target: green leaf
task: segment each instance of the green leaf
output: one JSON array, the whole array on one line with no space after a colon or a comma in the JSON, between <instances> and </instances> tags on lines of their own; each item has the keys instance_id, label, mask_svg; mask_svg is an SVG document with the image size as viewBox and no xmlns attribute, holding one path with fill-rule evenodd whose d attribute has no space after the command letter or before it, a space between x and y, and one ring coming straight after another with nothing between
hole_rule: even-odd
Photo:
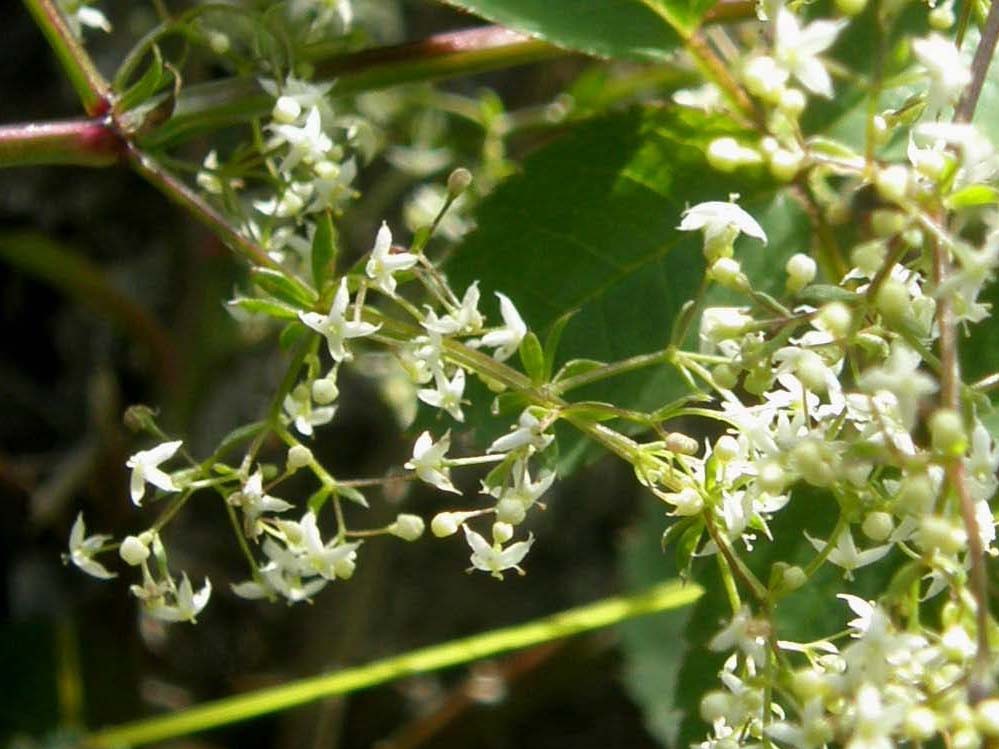
<instances>
[{"instance_id":1,"label":"green leaf","mask_svg":"<svg viewBox=\"0 0 999 749\"><path fill-rule=\"evenodd\" d=\"M334 275L338 249L336 239L336 232L334 228L330 211L326 211L319 216L316 225L316 230L313 240L311 258L311 267L315 288L322 290L327 280Z\"/></svg>"},{"instance_id":2,"label":"green leaf","mask_svg":"<svg viewBox=\"0 0 999 749\"><path fill-rule=\"evenodd\" d=\"M288 304L297 309L310 309L319 298L313 291L297 280L280 271L268 268L256 267L251 272L251 279L254 284L263 291L279 300Z\"/></svg>"},{"instance_id":3,"label":"green leaf","mask_svg":"<svg viewBox=\"0 0 999 749\"><path fill-rule=\"evenodd\" d=\"M722 118L682 109L642 108L587 122L528 158L521 174L507 180L483 202L477 216L478 227L455 252L447 272L458 289L479 278L486 298L493 289L509 294L531 329L542 330L570 311L580 310L565 326L557 359L586 358L610 362L659 350L667 344L675 314L700 285L704 262L700 234L676 230L684 208L703 201L724 199L738 191L747 210L766 219L763 227L779 238L766 248L745 238L739 241L740 259L766 280L784 282L772 268L783 261L783 253L806 250L809 242L790 200L773 201L774 185L758 172L717 173L707 165L703 151L714 138L729 135L749 139L741 129ZM671 367L659 366L579 389L578 398L613 403L625 409L651 411L689 392L685 382ZM576 455L571 445L562 445L564 455ZM779 293L779 288L762 285L761 290ZM572 375L564 369L558 379Z\"/></svg>"},{"instance_id":4,"label":"green leaf","mask_svg":"<svg viewBox=\"0 0 999 749\"><path fill-rule=\"evenodd\" d=\"M520 359L526 373L535 384L541 384L545 378L545 358L540 341L535 333L529 331L522 341L519 350Z\"/></svg>"},{"instance_id":5,"label":"green leaf","mask_svg":"<svg viewBox=\"0 0 999 749\"><path fill-rule=\"evenodd\" d=\"M140 78L121 95L116 104L118 111L127 112L143 103L156 93L172 75L164 67L162 56L158 47L154 45L151 50L152 54L152 60Z\"/></svg>"},{"instance_id":6,"label":"green leaf","mask_svg":"<svg viewBox=\"0 0 999 749\"><path fill-rule=\"evenodd\" d=\"M692 31L709 8L714 4L714 0L653 0L658 9L654 10L638 0L490 0L445 0L451 4L494 22L561 47L601 57L640 60L665 60L671 51L682 44L680 33ZM665 13L678 24L679 34L664 18Z\"/></svg>"},{"instance_id":7,"label":"green leaf","mask_svg":"<svg viewBox=\"0 0 999 749\"><path fill-rule=\"evenodd\" d=\"M543 380L546 381L550 380L554 371L554 364L561 338L565 328L568 323L575 314L577 310L570 310L554 321L550 327L545 339L544 350L544 369Z\"/></svg>"},{"instance_id":8,"label":"green leaf","mask_svg":"<svg viewBox=\"0 0 999 749\"><path fill-rule=\"evenodd\" d=\"M589 359L574 359L565 363L554 377L554 381L557 382L605 367L607 363Z\"/></svg>"},{"instance_id":9,"label":"green leaf","mask_svg":"<svg viewBox=\"0 0 999 749\"><path fill-rule=\"evenodd\" d=\"M999 189L989 185L981 184L973 184L960 189L948 196L944 201L947 209L957 209L991 205L999 203Z\"/></svg>"},{"instance_id":10,"label":"green leaf","mask_svg":"<svg viewBox=\"0 0 999 749\"><path fill-rule=\"evenodd\" d=\"M298 319L298 309L273 299L267 299L243 297L237 297L229 302L227 306L238 308L252 314L260 314L279 319Z\"/></svg>"},{"instance_id":11,"label":"green leaf","mask_svg":"<svg viewBox=\"0 0 999 749\"><path fill-rule=\"evenodd\" d=\"M338 484L334 489L334 493L339 496L343 497L366 508L370 506L369 505L363 493L353 487Z\"/></svg>"}]
</instances>

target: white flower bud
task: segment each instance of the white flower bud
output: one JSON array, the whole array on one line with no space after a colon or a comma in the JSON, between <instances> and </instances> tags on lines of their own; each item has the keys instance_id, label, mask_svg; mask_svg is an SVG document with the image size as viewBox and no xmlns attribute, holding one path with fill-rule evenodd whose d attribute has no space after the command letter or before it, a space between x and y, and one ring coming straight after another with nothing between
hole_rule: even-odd
<instances>
[{"instance_id":1,"label":"white flower bud","mask_svg":"<svg viewBox=\"0 0 999 749\"><path fill-rule=\"evenodd\" d=\"M714 140L710 143L706 154L707 159L710 165L719 171L730 172L741 166L762 163L762 155L754 149L746 147L738 143L734 138L725 136Z\"/></svg>"},{"instance_id":2,"label":"white flower bud","mask_svg":"<svg viewBox=\"0 0 999 749\"><path fill-rule=\"evenodd\" d=\"M871 213L871 228L874 235L881 238L885 238L890 237L900 232L905 228L906 222L906 217L900 211L884 209L877 209Z\"/></svg>"},{"instance_id":3,"label":"white flower bud","mask_svg":"<svg viewBox=\"0 0 999 749\"><path fill-rule=\"evenodd\" d=\"M940 31L945 31L951 28L954 24L956 20L952 2L945 2L932 9L928 15L928 21L931 28Z\"/></svg>"},{"instance_id":4,"label":"white flower bud","mask_svg":"<svg viewBox=\"0 0 999 749\"><path fill-rule=\"evenodd\" d=\"M819 355L812 351L804 350L799 355L795 364L795 372L805 388L816 393L824 393L827 388L827 379L828 367Z\"/></svg>"},{"instance_id":5,"label":"white flower bud","mask_svg":"<svg viewBox=\"0 0 999 749\"><path fill-rule=\"evenodd\" d=\"M757 56L748 61L743 71L743 79L748 90L753 94L769 102L774 103L778 101L788 77L788 72L771 57L767 56Z\"/></svg>"},{"instance_id":6,"label":"white flower bud","mask_svg":"<svg viewBox=\"0 0 999 749\"><path fill-rule=\"evenodd\" d=\"M792 677L792 687L794 692L804 703L812 698L822 695L826 689L826 684L822 674L817 670L810 668L805 668L794 673Z\"/></svg>"},{"instance_id":7,"label":"white flower bud","mask_svg":"<svg viewBox=\"0 0 999 749\"><path fill-rule=\"evenodd\" d=\"M149 557L150 551L148 547L139 537L129 535L123 540L119 548L119 555L126 563L132 566L138 566Z\"/></svg>"},{"instance_id":8,"label":"white flower bud","mask_svg":"<svg viewBox=\"0 0 999 749\"><path fill-rule=\"evenodd\" d=\"M667 450L674 453L686 455L696 455L699 450L700 446L697 440L685 434L678 432L671 432L666 435L665 444Z\"/></svg>"},{"instance_id":9,"label":"white flower bud","mask_svg":"<svg viewBox=\"0 0 999 749\"><path fill-rule=\"evenodd\" d=\"M334 563L333 568L334 575L338 578L346 580L350 579L353 575L356 567L356 561L351 557L346 557L338 560Z\"/></svg>"},{"instance_id":10,"label":"white flower bud","mask_svg":"<svg viewBox=\"0 0 999 749\"><path fill-rule=\"evenodd\" d=\"M875 185L879 193L883 198L892 202L900 203L904 200L909 186L909 169L902 164L893 164L878 171L875 177Z\"/></svg>"},{"instance_id":11,"label":"white flower bud","mask_svg":"<svg viewBox=\"0 0 999 749\"><path fill-rule=\"evenodd\" d=\"M730 698L728 694L719 690L715 690L709 692L702 697L700 704L700 715L705 722L711 723L723 717L729 712L730 704Z\"/></svg>"},{"instance_id":12,"label":"white flower bud","mask_svg":"<svg viewBox=\"0 0 999 749\"><path fill-rule=\"evenodd\" d=\"M929 423L932 445L935 450L949 457L957 457L963 455L968 446L968 437L960 414L951 409L939 409L931 417Z\"/></svg>"},{"instance_id":13,"label":"white flower bud","mask_svg":"<svg viewBox=\"0 0 999 749\"><path fill-rule=\"evenodd\" d=\"M974 719L975 725L979 731L986 736L993 738L999 736L999 699L995 698L991 698L982 701L975 706L974 711Z\"/></svg>"},{"instance_id":14,"label":"white flower bud","mask_svg":"<svg viewBox=\"0 0 999 749\"><path fill-rule=\"evenodd\" d=\"M929 476L923 472L906 477L902 483L895 501L895 512L921 517L931 512L936 500L936 490Z\"/></svg>"},{"instance_id":15,"label":"white flower bud","mask_svg":"<svg viewBox=\"0 0 999 749\"><path fill-rule=\"evenodd\" d=\"M851 252L851 263L868 276L873 277L883 265L887 254L887 248L883 241L877 240L857 245Z\"/></svg>"},{"instance_id":16,"label":"white flower bud","mask_svg":"<svg viewBox=\"0 0 999 749\"><path fill-rule=\"evenodd\" d=\"M950 521L937 515L928 515L921 519L920 525L915 535L916 544L924 551L939 550L946 554L954 554L962 550L967 540L964 530L953 526Z\"/></svg>"},{"instance_id":17,"label":"white flower bud","mask_svg":"<svg viewBox=\"0 0 999 749\"><path fill-rule=\"evenodd\" d=\"M399 514L396 519L388 528L389 533L406 541L414 541L418 539L423 535L425 528L425 522L420 516L412 514Z\"/></svg>"},{"instance_id":18,"label":"white flower bud","mask_svg":"<svg viewBox=\"0 0 999 749\"><path fill-rule=\"evenodd\" d=\"M723 363L715 366L711 371L712 377L714 381L720 388L731 389L735 387L738 383L738 378L739 374L738 369L728 364Z\"/></svg>"},{"instance_id":19,"label":"white flower bud","mask_svg":"<svg viewBox=\"0 0 999 749\"><path fill-rule=\"evenodd\" d=\"M783 493L785 488L787 479L786 474L783 468L777 460L767 460L759 466L758 470L757 483L764 492L775 496Z\"/></svg>"},{"instance_id":20,"label":"white flower bud","mask_svg":"<svg viewBox=\"0 0 999 749\"><path fill-rule=\"evenodd\" d=\"M294 445L288 450L287 459L287 468L290 473L311 464L313 460L313 455L310 449L303 445Z\"/></svg>"},{"instance_id":21,"label":"white flower bud","mask_svg":"<svg viewBox=\"0 0 999 749\"><path fill-rule=\"evenodd\" d=\"M681 516L689 516L698 514L704 507L704 503L699 493L691 487L687 487L677 493L666 493L661 496L665 501L674 506L674 514Z\"/></svg>"},{"instance_id":22,"label":"white flower bud","mask_svg":"<svg viewBox=\"0 0 999 749\"><path fill-rule=\"evenodd\" d=\"M520 524L526 517L526 511L523 502L515 498L503 498L496 504L496 517L498 521L515 526Z\"/></svg>"},{"instance_id":23,"label":"white flower bud","mask_svg":"<svg viewBox=\"0 0 999 749\"><path fill-rule=\"evenodd\" d=\"M314 166L313 169L316 175L322 179L327 180L331 180L336 178L340 174L341 170L340 166L334 162L327 159L319 160Z\"/></svg>"},{"instance_id":24,"label":"white flower bud","mask_svg":"<svg viewBox=\"0 0 999 749\"><path fill-rule=\"evenodd\" d=\"M902 727L902 731L906 738L912 741L924 741L929 739L937 732L937 719L934 711L924 706L917 706L907 710L905 716Z\"/></svg>"},{"instance_id":25,"label":"white flower bud","mask_svg":"<svg viewBox=\"0 0 999 749\"><path fill-rule=\"evenodd\" d=\"M838 455L828 446L814 439L808 439L794 447L791 455L794 467L808 483L821 487L831 486L836 481L839 468Z\"/></svg>"},{"instance_id":26,"label":"white flower bud","mask_svg":"<svg viewBox=\"0 0 999 749\"><path fill-rule=\"evenodd\" d=\"M980 749L982 743L981 738L977 732L972 727L966 727L951 733L950 749Z\"/></svg>"},{"instance_id":27,"label":"white flower bud","mask_svg":"<svg viewBox=\"0 0 999 749\"><path fill-rule=\"evenodd\" d=\"M456 197L462 194L471 184L473 180L473 175L469 170L463 167L460 167L451 172L447 181L447 189L450 196Z\"/></svg>"},{"instance_id":28,"label":"white flower bud","mask_svg":"<svg viewBox=\"0 0 999 749\"><path fill-rule=\"evenodd\" d=\"M231 49L231 42L229 36L221 32L215 31L211 31L207 37L209 46L214 53L218 55L224 55Z\"/></svg>"},{"instance_id":29,"label":"white flower bud","mask_svg":"<svg viewBox=\"0 0 999 749\"><path fill-rule=\"evenodd\" d=\"M794 88L787 88L781 92L780 98L778 104L779 110L792 118L798 118L807 106L807 100L806 96L801 90Z\"/></svg>"},{"instance_id":30,"label":"white flower bud","mask_svg":"<svg viewBox=\"0 0 999 749\"><path fill-rule=\"evenodd\" d=\"M738 261L730 257L720 257L711 264L708 273L709 277L723 287L736 291L740 291L749 288L749 282L747 277L742 271Z\"/></svg>"},{"instance_id":31,"label":"white flower bud","mask_svg":"<svg viewBox=\"0 0 999 749\"><path fill-rule=\"evenodd\" d=\"M816 319L819 327L839 339L846 338L849 334L852 326L853 316L849 307L841 302L833 302L823 306L820 310Z\"/></svg>"},{"instance_id":32,"label":"white flower bud","mask_svg":"<svg viewBox=\"0 0 999 749\"><path fill-rule=\"evenodd\" d=\"M455 534L463 519L458 513L447 512L443 512L438 514L432 519L431 526L431 530L434 536L441 538Z\"/></svg>"},{"instance_id":33,"label":"white flower bud","mask_svg":"<svg viewBox=\"0 0 999 749\"><path fill-rule=\"evenodd\" d=\"M887 279L878 291L875 301L878 310L889 324L896 325L906 320L909 315L911 304L909 293L903 283L893 279Z\"/></svg>"},{"instance_id":34,"label":"white flower bud","mask_svg":"<svg viewBox=\"0 0 999 749\"><path fill-rule=\"evenodd\" d=\"M769 168L770 172L778 181L789 182L795 178L801 167L804 157L803 153L799 151L792 151L785 149L780 149L769 155Z\"/></svg>"},{"instance_id":35,"label":"white flower bud","mask_svg":"<svg viewBox=\"0 0 999 749\"><path fill-rule=\"evenodd\" d=\"M501 545L511 540L514 534L514 529L512 525L502 522L495 522L492 527L492 535L494 543L497 543Z\"/></svg>"},{"instance_id":36,"label":"white flower bud","mask_svg":"<svg viewBox=\"0 0 999 749\"><path fill-rule=\"evenodd\" d=\"M781 580L783 588L788 591L793 591L802 587L808 580L806 573L801 567L795 565L786 567L783 571Z\"/></svg>"},{"instance_id":37,"label":"white flower bud","mask_svg":"<svg viewBox=\"0 0 999 749\"><path fill-rule=\"evenodd\" d=\"M789 292L795 295L814 280L817 274L817 265L814 259L804 253L797 253L790 257L785 267L788 277L786 285Z\"/></svg>"},{"instance_id":38,"label":"white flower bud","mask_svg":"<svg viewBox=\"0 0 999 749\"><path fill-rule=\"evenodd\" d=\"M864 534L873 541L878 542L883 541L889 538L894 528L894 523L891 515L886 512L872 512L867 515L863 522L861 527Z\"/></svg>"},{"instance_id":39,"label":"white flower bud","mask_svg":"<svg viewBox=\"0 0 999 749\"><path fill-rule=\"evenodd\" d=\"M339 390L335 381L331 379L324 378L313 381L311 390L312 398L318 405L327 405L335 401L339 394Z\"/></svg>"},{"instance_id":40,"label":"white flower bud","mask_svg":"<svg viewBox=\"0 0 999 749\"><path fill-rule=\"evenodd\" d=\"M302 112L300 104L294 98L287 96L280 96L276 101L272 110L272 118L277 122L283 124L290 124L296 121Z\"/></svg>"},{"instance_id":41,"label":"white flower bud","mask_svg":"<svg viewBox=\"0 0 999 749\"><path fill-rule=\"evenodd\" d=\"M713 454L721 461L726 463L739 457L741 451L737 440L730 435L723 435L716 441Z\"/></svg>"}]
</instances>

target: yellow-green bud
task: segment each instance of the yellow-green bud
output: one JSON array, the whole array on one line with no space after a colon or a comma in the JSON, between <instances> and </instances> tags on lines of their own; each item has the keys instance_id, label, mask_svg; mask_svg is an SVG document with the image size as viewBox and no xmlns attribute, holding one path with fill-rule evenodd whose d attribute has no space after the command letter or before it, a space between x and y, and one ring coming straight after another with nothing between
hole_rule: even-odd
<instances>
[{"instance_id":1,"label":"yellow-green bud","mask_svg":"<svg viewBox=\"0 0 999 749\"><path fill-rule=\"evenodd\" d=\"M424 520L419 516L412 514L399 514L396 519L388 528L389 533L406 541L414 541L418 539L423 535L425 528Z\"/></svg>"},{"instance_id":2,"label":"yellow-green bud","mask_svg":"<svg viewBox=\"0 0 999 749\"><path fill-rule=\"evenodd\" d=\"M930 418L929 427L933 449L948 457L958 457L964 454L968 446L968 438L961 415L951 409L939 409Z\"/></svg>"},{"instance_id":3,"label":"yellow-green bud","mask_svg":"<svg viewBox=\"0 0 999 749\"><path fill-rule=\"evenodd\" d=\"M313 459L313 455L310 449L303 445L294 445L288 450L287 459L287 468L289 472L293 472L312 463Z\"/></svg>"},{"instance_id":4,"label":"yellow-green bud","mask_svg":"<svg viewBox=\"0 0 999 749\"><path fill-rule=\"evenodd\" d=\"M132 566L138 566L149 557L150 551L147 545L138 537L129 535L123 540L119 548L119 555L126 563Z\"/></svg>"},{"instance_id":5,"label":"yellow-green bud","mask_svg":"<svg viewBox=\"0 0 999 749\"><path fill-rule=\"evenodd\" d=\"M872 512L867 515L863 522L861 527L864 534L873 541L880 542L889 538L894 528L894 524L892 516L886 512Z\"/></svg>"},{"instance_id":6,"label":"yellow-green bud","mask_svg":"<svg viewBox=\"0 0 999 749\"><path fill-rule=\"evenodd\" d=\"M452 171L447 180L447 188L448 192L451 197L456 197L462 194L471 184L473 180L473 175L467 168L459 167Z\"/></svg>"}]
</instances>

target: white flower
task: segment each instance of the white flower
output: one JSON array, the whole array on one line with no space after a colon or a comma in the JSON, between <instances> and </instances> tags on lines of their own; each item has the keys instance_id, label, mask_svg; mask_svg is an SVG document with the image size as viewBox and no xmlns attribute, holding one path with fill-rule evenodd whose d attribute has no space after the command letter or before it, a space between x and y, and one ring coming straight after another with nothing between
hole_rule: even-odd
<instances>
[{"instance_id":1,"label":"white flower","mask_svg":"<svg viewBox=\"0 0 999 749\"><path fill-rule=\"evenodd\" d=\"M484 486L482 492L497 498L497 516L501 521L516 524L523 520L528 509L551 487L557 475L552 471L540 476L536 481L532 481L526 460L516 460L512 468L513 486L504 485L490 487Z\"/></svg>"},{"instance_id":2,"label":"white flower","mask_svg":"<svg viewBox=\"0 0 999 749\"><path fill-rule=\"evenodd\" d=\"M375 281L376 286L389 295L394 295L397 284L394 273L411 268L418 262L418 257L408 252L392 253L392 235L387 223L383 222L377 234L376 240L365 269L367 276Z\"/></svg>"},{"instance_id":3,"label":"white flower","mask_svg":"<svg viewBox=\"0 0 999 749\"><path fill-rule=\"evenodd\" d=\"M766 625L753 619L748 607L743 606L740 610L732 619L708 644L709 649L718 652L724 652L738 647L759 666L764 665L766 654Z\"/></svg>"},{"instance_id":4,"label":"white flower","mask_svg":"<svg viewBox=\"0 0 999 749\"><path fill-rule=\"evenodd\" d=\"M304 436L312 436L315 426L321 426L330 422L336 413L337 407L333 406L314 407L310 390L303 386L298 386L284 398L283 407L288 416L293 422L297 431Z\"/></svg>"},{"instance_id":5,"label":"white flower","mask_svg":"<svg viewBox=\"0 0 999 749\"><path fill-rule=\"evenodd\" d=\"M957 47L948 39L938 34L932 34L925 38L912 40L912 49L917 59L927 70L931 83L927 98L927 107L932 112L936 112L939 108L956 100L971 80L971 71L965 63Z\"/></svg>"},{"instance_id":6,"label":"white flower","mask_svg":"<svg viewBox=\"0 0 999 749\"><path fill-rule=\"evenodd\" d=\"M187 621L195 624L197 615L204 609L208 602L212 591L210 580L206 577L204 585L197 593L194 592L187 574L183 572L181 584L174 592L174 604L170 605L154 600L145 602L145 609L148 614L157 619L169 622Z\"/></svg>"},{"instance_id":7,"label":"white flower","mask_svg":"<svg viewBox=\"0 0 999 749\"><path fill-rule=\"evenodd\" d=\"M862 389L871 394L887 391L896 397L898 417L907 430L915 425L920 399L937 391L937 385L933 378L926 374L918 371L921 360L921 355L899 339L893 345L887 362L881 367L869 369L860 376L859 383Z\"/></svg>"},{"instance_id":8,"label":"white flower","mask_svg":"<svg viewBox=\"0 0 999 749\"><path fill-rule=\"evenodd\" d=\"M351 355L344 345L347 339L369 336L379 330L381 326L357 320L349 321L344 317L349 303L349 293L346 277L343 277L329 312L326 316L313 312L299 312L299 318L308 327L325 336L331 357L338 362L351 359Z\"/></svg>"},{"instance_id":9,"label":"white flower","mask_svg":"<svg viewBox=\"0 0 999 749\"><path fill-rule=\"evenodd\" d=\"M459 367L450 381L439 367L434 372L436 389L422 389L417 392L418 399L429 405L446 411L458 422L464 422L464 415L461 408L461 401L465 386L466 378L465 371Z\"/></svg>"},{"instance_id":10,"label":"white flower","mask_svg":"<svg viewBox=\"0 0 999 749\"><path fill-rule=\"evenodd\" d=\"M449 312L439 319L432 310L428 310L427 318L421 325L429 331L440 335L453 335L457 333L477 333L483 327L483 319L478 310L480 295L478 288L478 280L468 287L462 300L460 307Z\"/></svg>"},{"instance_id":11,"label":"white flower","mask_svg":"<svg viewBox=\"0 0 999 749\"><path fill-rule=\"evenodd\" d=\"M324 544L318 527L316 515L309 510L297 525L300 532L300 544L304 554L304 560L311 570L328 580L349 579L353 574L356 563L356 551L361 542L345 543L336 538Z\"/></svg>"},{"instance_id":12,"label":"white flower","mask_svg":"<svg viewBox=\"0 0 999 749\"><path fill-rule=\"evenodd\" d=\"M245 525L249 535L256 536L255 522L264 512L283 512L293 507L290 503L264 493L262 483L263 477L262 472L259 468L243 484L241 490L233 493L228 498L229 504L242 508L245 518Z\"/></svg>"},{"instance_id":13,"label":"white flower","mask_svg":"<svg viewBox=\"0 0 999 749\"><path fill-rule=\"evenodd\" d=\"M85 573L100 579L110 579L118 575L109 571L100 563L94 560L93 556L100 551L102 546L113 537L103 534L97 534L87 537L82 512L80 512L71 530L69 542L69 555L63 557L64 561L68 560Z\"/></svg>"},{"instance_id":14,"label":"white flower","mask_svg":"<svg viewBox=\"0 0 999 749\"><path fill-rule=\"evenodd\" d=\"M166 492L175 492L180 490L171 476L159 469L160 464L170 459L178 450L182 444L180 440L163 443L148 450L137 452L128 459L126 466L132 470L130 485L130 492L133 503L137 506L141 506L141 501L145 493L145 484L148 483Z\"/></svg>"},{"instance_id":15,"label":"white flower","mask_svg":"<svg viewBox=\"0 0 999 749\"><path fill-rule=\"evenodd\" d=\"M518 566L528 552L533 542L533 534L526 541L516 542L505 549L498 543L490 545L481 535L463 525L467 541L473 552L470 559L474 569L488 572L497 579L503 579L502 571L509 569L513 569L522 575L526 573Z\"/></svg>"},{"instance_id":16,"label":"white flower","mask_svg":"<svg viewBox=\"0 0 999 749\"><path fill-rule=\"evenodd\" d=\"M322 131L321 115L318 107L313 107L307 116L305 124L301 127L289 124L281 124L267 126L275 134L266 145L271 149L287 144L290 148L279 168L282 173L287 174L302 162L313 164L323 160L333 146L331 139Z\"/></svg>"},{"instance_id":17,"label":"white flower","mask_svg":"<svg viewBox=\"0 0 999 749\"><path fill-rule=\"evenodd\" d=\"M450 447L450 433L449 431L435 444L429 432L425 431L419 437L414 445L412 459L406 463L404 467L410 470L414 470L420 479L443 491L461 494L459 490L455 488L450 479L450 469L447 465L445 456Z\"/></svg>"},{"instance_id":18,"label":"white flower","mask_svg":"<svg viewBox=\"0 0 999 749\"><path fill-rule=\"evenodd\" d=\"M704 236L705 250L711 254L713 260L717 255L732 254L726 251L741 232L766 244L768 239L762 228L750 214L733 202L709 201L691 207L684 211L680 224L677 228L681 231L702 231Z\"/></svg>"},{"instance_id":19,"label":"white flower","mask_svg":"<svg viewBox=\"0 0 999 749\"><path fill-rule=\"evenodd\" d=\"M886 544L861 551L856 548L850 529L846 527L840 534L834 547L828 555L828 561L844 569L848 579L852 579L852 570L874 563L886 555L891 549L892 544ZM827 545L825 541L814 538L805 532L805 536L810 543L818 552L822 552Z\"/></svg>"},{"instance_id":20,"label":"white flower","mask_svg":"<svg viewBox=\"0 0 999 749\"><path fill-rule=\"evenodd\" d=\"M487 332L479 341L470 341L468 345L490 347L496 347L493 356L499 361L504 361L515 353L527 332L527 327L516 308L508 297L500 292L495 292L500 302L500 309L504 322L503 327Z\"/></svg>"},{"instance_id":21,"label":"white flower","mask_svg":"<svg viewBox=\"0 0 999 749\"><path fill-rule=\"evenodd\" d=\"M775 32L775 57L779 63L809 91L830 98L833 93L832 82L824 64L816 57L831 46L840 32L847 25L847 20L833 21L816 21L803 28L793 13L782 7L777 14Z\"/></svg>"},{"instance_id":22,"label":"white flower","mask_svg":"<svg viewBox=\"0 0 999 749\"><path fill-rule=\"evenodd\" d=\"M511 432L496 439L487 450L487 453L507 453L528 446L539 452L543 451L553 440L553 436L544 434L541 422L531 413L530 409L525 409L521 414L518 421L519 426Z\"/></svg>"}]
</instances>

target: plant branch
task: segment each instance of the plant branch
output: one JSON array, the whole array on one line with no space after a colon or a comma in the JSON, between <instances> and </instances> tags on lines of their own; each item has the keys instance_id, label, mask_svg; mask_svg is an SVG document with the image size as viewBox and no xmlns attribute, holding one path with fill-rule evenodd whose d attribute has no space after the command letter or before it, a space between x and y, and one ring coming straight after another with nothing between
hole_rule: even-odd
<instances>
[{"instance_id":1,"label":"plant branch","mask_svg":"<svg viewBox=\"0 0 999 749\"><path fill-rule=\"evenodd\" d=\"M0 126L0 168L31 165L70 165L94 167L107 167L120 163L124 149L121 139L102 119L80 119L74 120L19 124Z\"/></svg>"},{"instance_id":2,"label":"plant branch","mask_svg":"<svg viewBox=\"0 0 999 749\"><path fill-rule=\"evenodd\" d=\"M972 79L963 94L955 110L954 118L956 122L968 123L972 120L985 79L992 60L999 35L999 2L992 1L989 10L979 43L974 56L971 68L972 74Z\"/></svg>"},{"instance_id":3,"label":"plant branch","mask_svg":"<svg viewBox=\"0 0 999 749\"><path fill-rule=\"evenodd\" d=\"M184 209L221 239L225 244L252 264L260 267L277 268L278 266L259 245L243 235L219 212L181 180L166 170L149 155L130 143L127 147L127 155L132 168L173 202Z\"/></svg>"},{"instance_id":4,"label":"plant branch","mask_svg":"<svg viewBox=\"0 0 999 749\"><path fill-rule=\"evenodd\" d=\"M82 739L81 746L94 747L136 746L179 737L298 706L336 695L347 694L415 674L427 673L617 624L626 620L691 604L704 592L698 585L669 582L635 595L608 599L524 624L412 651L357 667L219 700L168 715L139 721L97 731Z\"/></svg>"},{"instance_id":5,"label":"plant branch","mask_svg":"<svg viewBox=\"0 0 999 749\"><path fill-rule=\"evenodd\" d=\"M372 49L325 59L323 47L313 47L307 56L315 61L317 79L337 78L331 94L342 96L404 83L419 82L473 74L536 62L569 53L552 45L498 26L487 26L435 35L421 41ZM144 136L142 145L159 148L212 129L235 125L266 114L274 104L272 98L264 93L254 77L236 77L188 87L179 95L173 117L161 127Z\"/></svg>"},{"instance_id":6,"label":"plant branch","mask_svg":"<svg viewBox=\"0 0 999 749\"><path fill-rule=\"evenodd\" d=\"M40 29L46 37L88 115L93 116L103 115L109 110L112 93L109 85L97 68L79 40L73 34L69 28L62 13L53 0L24 0L25 4Z\"/></svg>"}]
</instances>

